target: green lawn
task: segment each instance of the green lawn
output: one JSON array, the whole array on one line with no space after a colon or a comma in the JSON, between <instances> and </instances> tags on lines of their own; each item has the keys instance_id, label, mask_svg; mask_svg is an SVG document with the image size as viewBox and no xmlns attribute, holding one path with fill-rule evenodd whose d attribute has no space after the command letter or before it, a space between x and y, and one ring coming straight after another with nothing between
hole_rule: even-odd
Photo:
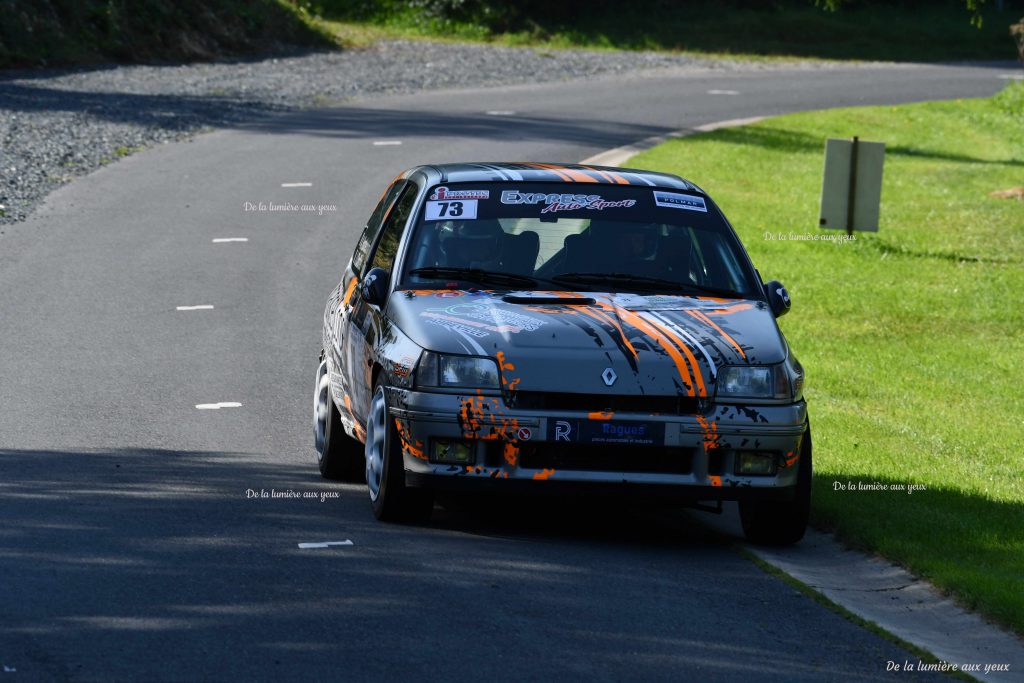
<instances>
[{"instance_id":1,"label":"green lawn","mask_svg":"<svg viewBox=\"0 0 1024 683\"><path fill-rule=\"evenodd\" d=\"M852 543L901 563L976 609L1024 633L1024 201L988 197L990 191L1024 185L1024 84L1015 84L995 98L801 113L671 141L631 159L628 165L677 173L704 186L731 219L765 279L778 278L788 286L795 308L779 322L808 373L807 392L815 438L814 522ZM763 233L826 234L816 227L825 138L855 136L887 143L880 231L846 243L766 240ZM923 485L924 491L836 491L835 482Z\"/></svg>"}]
</instances>

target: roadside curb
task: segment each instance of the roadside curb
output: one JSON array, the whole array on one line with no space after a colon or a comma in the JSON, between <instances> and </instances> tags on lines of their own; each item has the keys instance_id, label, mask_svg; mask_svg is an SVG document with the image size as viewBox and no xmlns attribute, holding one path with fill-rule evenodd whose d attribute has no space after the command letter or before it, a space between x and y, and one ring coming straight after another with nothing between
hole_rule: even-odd
<instances>
[{"instance_id":1,"label":"roadside curb","mask_svg":"<svg viewBox=\"0 0 1024 683\"><path fill-rule=\"evenodd\" d=\"M767 548L744 544L746 550L861 618L873 622L886 631L931 653L939 660L962 669L964 664L981 664L980 671L963 672L984 681L1019 681L1024 663L1024 643L1013 634L986 622L977 614L966 611L927 582L916 578L905 570L880 558L843 547L831 534L808 529L806 537L798 546L787 548ZM1009 665L1009 671L985 670L985 665Z\"/></svg>"},{"instance_id":2,"label":"roadside curb","mask_svg":"<svg viewBox=\"0 0 1024 683\"><path fill-rule=\"evenodd\" d=\"M932 654L942 663L956 666L959 671L978 680L991 681L1019 680L1024 670L1024 641L1015 634L985 621L982 617L961 607L928 582L915 577L905 570L881 558L844 547L833 535L809 529L801 544L787 548L768 548L742 543L745 550L856 616L873 623L886 632ZM605 166L621 166L633 156L670 140L694 134L755 123L767 117L751 117L719 121L648 138L587 157L581 164ZM691 518L720 532L742 539L743 535L735 504L729 504L721 515L691 511ZM1008 665L1008 671L985 670L985 665ZM980 665L979 671L963 671L963 664ZM916 657L908 664L917 667ZM896 675L907 672L904 667Z\"/></svg>"}]
</instances>

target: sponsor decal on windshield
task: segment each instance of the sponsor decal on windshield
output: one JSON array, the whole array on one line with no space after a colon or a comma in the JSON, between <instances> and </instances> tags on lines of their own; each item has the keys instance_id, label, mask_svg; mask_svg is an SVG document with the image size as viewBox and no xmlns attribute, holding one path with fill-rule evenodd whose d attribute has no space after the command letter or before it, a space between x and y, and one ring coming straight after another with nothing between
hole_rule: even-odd
<instances>
[{"instance_id":1,"label":"sponsor decal on windshield","mask_svg":"<svg viewBox=\"0 0 1024 683\"><path fill-rule=\"evenodd\" d=\"M451 190L445 186L438 186L429 198L431 200L444 200L475 199L489 199L489 190L477 190L473 189L465 190Z\"/></svg>"},{"instance_id":2,"label":"sponsor decal on windshield","mask_svg":"<svg viewBox=\"0 0 1024 683\"><path fill-rule=\"evenodd\" d=\"M610 201L605 199L600 195L591 195L564 193L524 193L517 190L506 190L501 193L501 203L514 205L527 204L546 204L540 213L548 213L560 211L571 211L584 209L593 210L601 210L607 208L626 208L633 207L637 202L632 199Z\"/></svg>"},{"instance_id":3,"label":"sponsor decal on windshield","mask_svg":"<svg viewBox=\"0 0 1024 683\"><path fill-rule=\"evenodd\" d=\"M673 208L704 212L708 212L703 198L695 196L654 190L654 194L655 204L659 206Z\"/></svg>"}]
</instances>

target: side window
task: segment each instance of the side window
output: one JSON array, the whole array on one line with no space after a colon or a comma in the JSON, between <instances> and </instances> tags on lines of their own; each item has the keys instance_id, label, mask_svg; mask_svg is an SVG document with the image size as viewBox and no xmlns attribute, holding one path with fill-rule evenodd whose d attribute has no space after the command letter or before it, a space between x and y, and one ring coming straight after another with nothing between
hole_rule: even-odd
<instances>
[{"instance_id":1,"label":"side window","mask_svg":"<svg viewBox=\"0 0 1024 683\"><path fill-rule=\"evenodd\" d=\"M369 220L356 246L353 256L353 268L356 273L361 273L375 241L380 233L383 219L391 205L400 192L408 183L403 180L398 180L389 187L380 200Z\"/></svg>"},{"instance_id":2,"label":"side window","mask_svg":"<svg viewBox=\"0 0 1024 683\"><path fill-rule=\"evenodd\" d=\"M384 224L381 237L371 263L371 267L379 267L389 272L393 270L395 258L404 229L412 212L415 201L418 193L415 185L409 184L405 191L389 214Z\"/></svg>"}]
</instances>

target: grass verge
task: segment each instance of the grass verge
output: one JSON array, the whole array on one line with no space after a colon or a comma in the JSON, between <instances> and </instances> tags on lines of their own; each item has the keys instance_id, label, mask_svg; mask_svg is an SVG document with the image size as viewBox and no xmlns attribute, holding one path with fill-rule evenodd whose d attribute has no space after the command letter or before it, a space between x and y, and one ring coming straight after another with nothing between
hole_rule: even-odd
<instances>
[{"instance_id":1,"label":"grass verge","mask_svg":"<svg viewBox=\"0 0 1024 683\"><path fill-rule=\"evenodd\" d=\"M732 221L765 279L782 279L793 297L795 310L779 323L808 372L807 392L816 439L813 521L853 544L896 561L990 617L1024 634L1024 487L1020 467L1024 434L1024 305L1024 202L991 197L988 193L1024 184L1024 83L1014 83L994 98L802 113L775 118L753 125L673 140L631 159L629 165L681 174L704 186ZM881 230L844 243L793 239L827 232L816 227L825 138L854 136L887 143ZM888 490L859 490L859 483L885 485ZM910 484L925 487L909 493L895 488Z\"/></svg>"},{"instance_id":2,"label":"grass verge","mask_svg":"<svg viewBox=\"0 0 1024 683\"><path fill-rule=\"evenodd\" d=\"M528 3L516 10L506 7L488 12L487 6L501 3L455 3L447 13L429 11L430 3L399 0L304 0L312 12L323 18L319 24L345 45L363 46L382 38L427 38L550 48L577 48L681 51L717 56L917 61L1016 59L1017 51L1008 26L1019 18L1013 0L1002 13L991 7L983 8L981 28L971 26L971 15L961 0L928 3L927 10L912 3L851 4L833 12L817 8L807 0L785 0L761 4L737 1L668 3L657 0L635 0L629 3L592 3L580 11L553 6L544 11L531 11Z\"/></svg>"},{"instance_id":3,"label":"grass verge","mask_svg":"<svg viewBox=\"0 0 1024 683\"><path fill-rule=\"evenodd\" d=\"M203 60L246 54L272 52L285 45L335 46L334 35L318 27L303 10L284 0L180 0L173 2L158 0L0 0L0 68L24 66L49 66L103 62L145 62Z\"/></svg>"}]
</instances>

